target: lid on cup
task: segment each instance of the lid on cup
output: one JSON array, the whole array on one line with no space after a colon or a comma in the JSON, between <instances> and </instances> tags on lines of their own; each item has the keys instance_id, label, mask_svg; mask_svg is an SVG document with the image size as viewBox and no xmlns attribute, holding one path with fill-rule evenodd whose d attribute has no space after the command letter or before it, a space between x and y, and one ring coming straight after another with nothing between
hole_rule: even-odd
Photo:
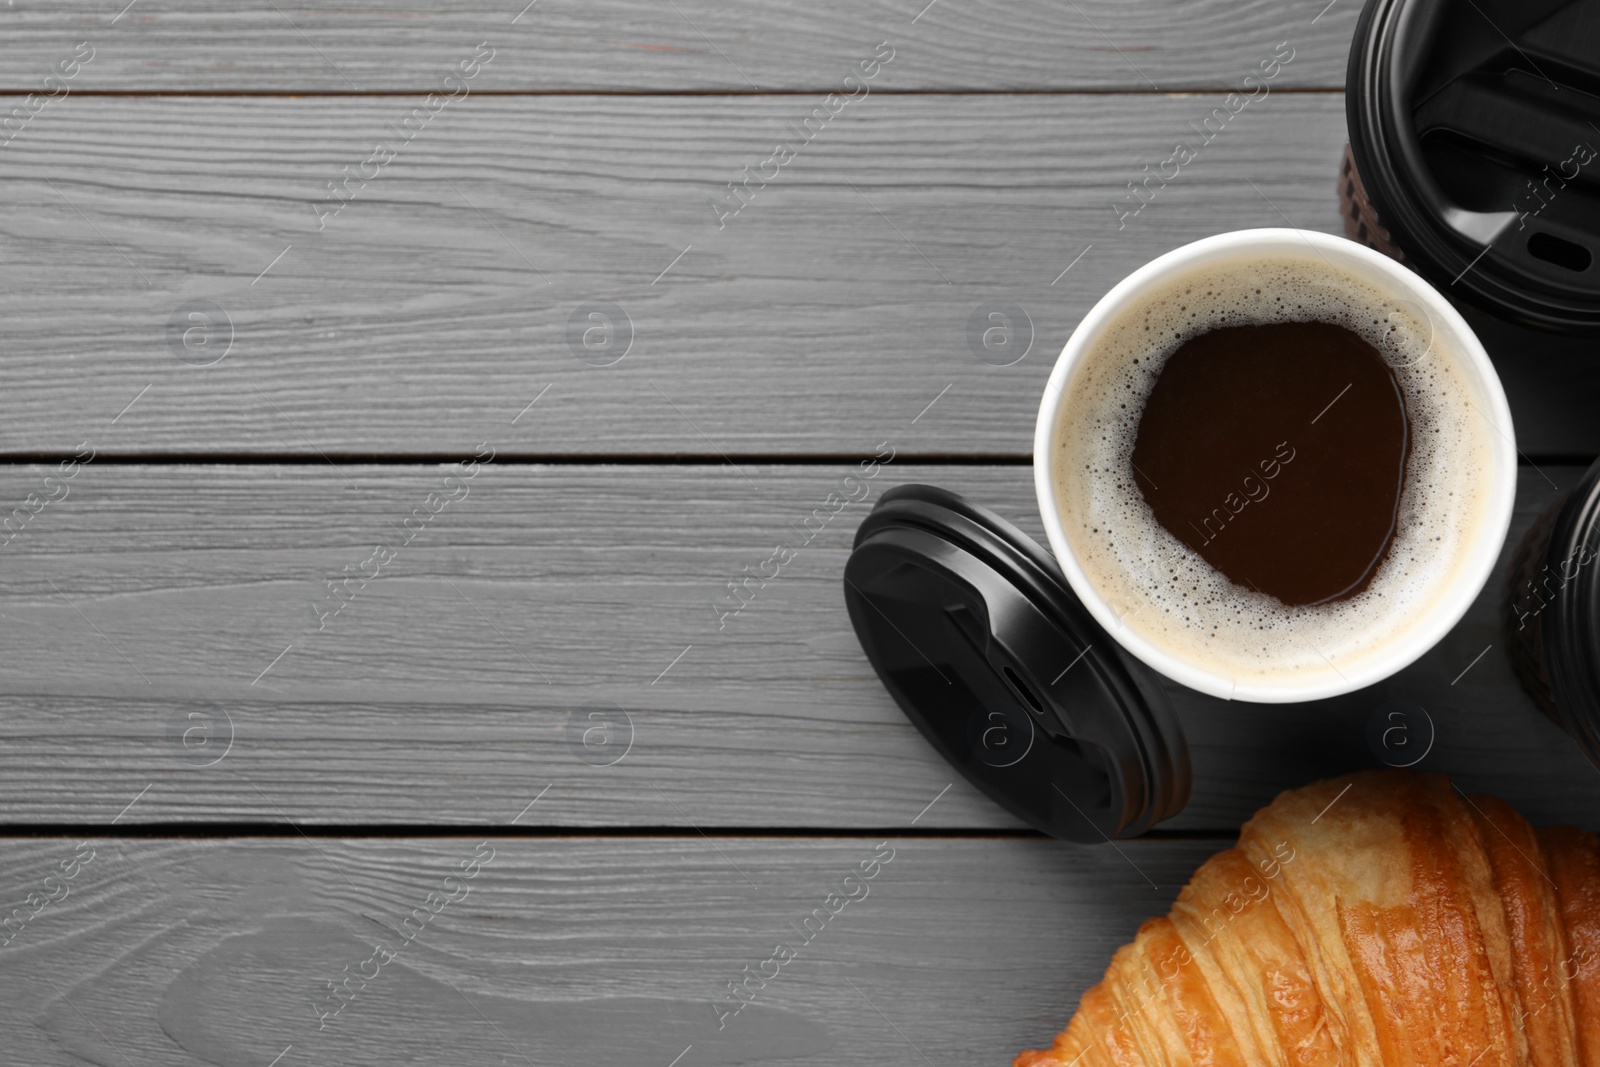
<instances>
[{"instance_id":1,"label":"lid on cup","mask_svg":"<svg viewBox=\"0 0 1600 1067\"><path fill-rule=\"evenodd\" d=\"M1095 842L1136 835L1180 811L1190 795L1189 760L1181 731L1155 675L1125 654L1082 608L1046 551L1006 520L950 491L912 483L888 490L860 526L843 578L849 616L868 659L904 712L944 757L989 797L1034 828L1070 841Z\"/></svg>"},{"instance_id":2,"label":"lid on cup","mask_svg":"<svg viewBox=\"0 0 1600 1067\"><path fill-rule=\"evenodd\" d=\"M1435 285L1511 322L1574 334L1600 334L1600 6L1588 0L1368 0L1358 24L1347 73L1347 109L1352 155L1366 197L1392 242Z\"/></svg>"}]
</instances>

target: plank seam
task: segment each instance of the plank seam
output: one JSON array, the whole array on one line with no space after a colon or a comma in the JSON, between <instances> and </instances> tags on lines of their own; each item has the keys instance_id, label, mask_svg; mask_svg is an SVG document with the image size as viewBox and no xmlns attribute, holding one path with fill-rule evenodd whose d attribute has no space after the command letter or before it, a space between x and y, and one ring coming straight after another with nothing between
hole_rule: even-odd
<instances>
[{"instance_id":1,"label":"plank seam","mask_svg":"<svg viewBox=\"0 0 1600 1067\"><path fill-rule=\"evenodd\" d=\"M803 467L851 464L875 458L870 453L737 453L725 454L677 453L656 454L598 453L497 453L496 465L537 466L650 466L727 467L729 459L736 464ZM331 453L323 454L226 452L210 453L133 452L116 454L96 453L95 466L319 466L329 459L345 464L373 466L423 466L458 463L460 453ZM901 453L896 455L896 466L1032 466L1031 453ZM0 468L55 464L73 459L72 452L0 453ZM1520 458L1519 467L1530 468L1543 465L1586 467L1596 459L1590 454L1535 453Z\"/></svg>"},{"instance_id":2,"label":"plank seam","mask_svg":"<svg viewBox=\"0 0 1600 1067\"><path fill-rule=\"evenodd\" d=\"M201 822L161 821L112 827L109 823L0 823L0 839L83 837L88 836L122 839L175 838L270 838L455 839L459 838L536 839L616 838L697 841L707 837L718 840L797 839L880 839L885 838L943 840L1046 840L1048 835L1026 829L988 831L901 826L859 828L799 827L705 827L700 830L675 826L527 826L464 824L282 824L239 822ZM1156 830L1132 841L1234 841L1237 830Z\"/></svg>"},{"instance_id":3,"label":"plank seam","mask_svg":"<svg viewBox=\"0 0 1600 1067\"><path fill-rule=\"evenodd\" d=\"M421 88L413 90L373 90L356 92L348 90L81 90L72 91L73 97L135 98L217 98L310 99L413 98L426 95L432 90ZM1152 96L1174 97L1213 93L1224 94L1235 91L1235 86L1187 86L1157 90L1145 88L933 88L873 89L874 95L899 96ZM808 89L762 90L717 89L629 90L601 89L541 90L475 90L472 96L517 98L540 97L594 97L598 98L701 97L810 98L834 92L831 86ZM1309 95L1344 95L1344 85L1273 88L1274 93ZM36 90L23 88L0 88L0 96L27 96Z\"/></svg>"}]
</instances>

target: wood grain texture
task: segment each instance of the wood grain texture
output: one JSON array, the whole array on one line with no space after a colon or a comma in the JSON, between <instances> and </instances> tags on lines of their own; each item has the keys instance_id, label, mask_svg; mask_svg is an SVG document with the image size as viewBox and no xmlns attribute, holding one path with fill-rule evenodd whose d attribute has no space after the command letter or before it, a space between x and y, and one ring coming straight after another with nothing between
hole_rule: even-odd
<instances>
[{"instance_id":1,"label":"wood grain texture","mask_svg":"<svg viewBox=\"0 0 1600 1067\"><path fill-rule=\"evenodd\" d=\"M885 694L860 651L841 601L839 575L867 502L848 504L805 544L796 530L857 465L705 467L487 465L428 523L410 518L430 492L443 492L447 468L407 466L114 466L90 463L1 550L0 569L0 821L10 824L245 820L256 823L506 825L548 787L518 826L906 827L956 777ZM1441 646L1388 684L1332 702L1284 707L1233 705L1172 688L1192 745L1196 784L1191 806L1167 827L1227 831L1283 788L1377 761L1365 741L1369 716L1386 699L1414 700L1432 715L1438 738L1422 767L1457 774L1465 787L1501 793L1536 820L1594 820L1600 777L1562 732L1535 711L1511 675L1495 619L1496 587ZM892 462L866 483L871 499L904 480L941 484L992 506L1042 541L1028 467L932 466ZM1007 829L1017 824L959 779L917 827ZM739 614L721 619L713 601L787 540L799 554ZM625 759L602 766L617 749L584 749L585 706L598 700L627 711L633 728ZM323 628L314 609L332 610L327 579L360 572L379 542L398 550ZM1555 495L1539 473L1524 469L1513 540ZM0 469L5 501L41 489L45 468ZM1543 473L1570 486L1579 469L1550 467Z\"/></svg>"},{"instance_id":2,"label":"wood grain texture","mask_svg":"<svg viewBox=\"0 0 1600 1067\"><path fill-rule=\"evenodd\" d=\"M1192 870L1225 842L1134 843L1117 852L1036 839L958 840L749 839L492 840L474 878L461 877L479 839L432 840L88 840L94 856L63 884L58 864L78 854L76 838L0 842L0 891L8 909L45 885L67 896L34 915L0 953L7 1060L38 1066L117 1063L264 1067L291 1044L279 1067L321 1063L636 1064L687 1067L712 1064L841 1063L902 1067L924 1053L936 1064L1004 1063L1019 1049L1046 1044L1141 919L1165 911ZM713 1008L747 966L757 972L781 941L799 952L719 1034ZM317 1009L347 965L372 977L319 1032ZM395 932L433 892L452 896L405 946ZM835 891L858 896L824 924L812 914ZM842 879L878 854L890 856L871 878L842 889ZM380 941L400 951L384 965L363 967ZM810 918L815 932L807 944L795 929Z\"/></svg>"},{"instance_id":3,"label":"wood grain texture","mask_svg":"<svg viewBox=\"0 0 1600 1067\"><path fill-rule=\"evenodd\" d=\"M708 205L745 164L759 164L810 108L790 98L471 98L445 109L320 232L314 207L346 165L354 172L412 102L390 99L70 99L38 116L5 150L10 201L0 273L13 292L1 362L0 452L69 451L80 439L122 453L458 454L483 439L524 454L864 453L887 435L908 452L1026 454L1047 370L1078 319L1116 280L1158 253L1213 232L1283 221L1338 231L1334 180L1345 133L1341 101L1331 96L1275 94L1246 109L1167 189L1120 230L1113 202L1218 102L1218 97L873 96L844 111L721 231ZM234 324L232 351L214 366L188 366L169 348L169 318L197 297L221 304ZM590 366L568 347L568 319L596 298L617 302L633 322L632 350L613 366ZM1032 350L1012 367L983 363L968 345L968 319L982 303L1018 303L1033 321ZM547 385L551 392L513 427L510 420ZM110 422L148 384L151 390L113 427ZM930 416L912 420L949 385Z\"/></svg>"},{"instance_id":4,"label":"wood grain texture","mask_svg":"<svg viewBox=\"0 0 1600 1067\"><path fill-rule=\"evenodd\" d=\"M520 15L527 0L464 0L291 4L140 1L118 19L122 4L73 0L52 5L21 0L5 10L6 32L0 43L0 89L31 89L61 54L86 38L97 48L82 85L99 90L182 92L213 91L431 91L459 53L486 39L496 48L492 88L499 91L625 90L650 92L830 90L879 40L891 40L899 52L886 86L921 90L1232 88L1278 40L1291 39L1307 58L1286 74L1286 85L1343 88L1345 55L1360 5L1346 1L1317 18L1327 0L1166 3L1087 0L1068 6L1044 0L870 4L831 0L811 4L620 0L579 3L539 0Z\"/></svg>"}]
</instances>

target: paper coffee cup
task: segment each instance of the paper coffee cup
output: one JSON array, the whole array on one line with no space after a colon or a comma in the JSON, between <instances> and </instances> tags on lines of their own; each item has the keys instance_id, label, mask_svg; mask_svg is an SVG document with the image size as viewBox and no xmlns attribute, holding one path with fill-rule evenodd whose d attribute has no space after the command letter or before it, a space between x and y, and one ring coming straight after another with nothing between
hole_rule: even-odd
<instances>
[{"instance_id":1,"label":"paper coffee cup","mask_svg":"<svg viewBox=\"0 0 1600 1067\"><path fill-rule=\"evenodd\" d=\"M1049 378L1037 418L1034 448L1035 486L1049 543L1071 587L1099 623L1131 654L1170 679L1217 697L1260 702L1292 702L1326 698L1373 685L1409 665L1438 643L1466 612L1494 570L1509 527L1517 476L1517 457L1509 408L1498 378L1483 347L1461 316L1431 285L1391 259L1348 240L1311 231L1278 228L1240 231L1206 238L1163 255L1127 276L1091 309L1068 340ZM1349 607L1333 629L1317 630L1333 616L1319 607L1285 611L1271 636L1285 650L1282 665L1254 664L1211 633L1188 632L1169 595L1138 603L1100 560L1087 567L1068 531L1061 491L1062 464L1075 461L1062 444L1077 429L1064 422L1084 415L1069 402L1077 376L1110 350L1098 348L1130 312L1166 290L1255 259L1268 262L1275 258L1327 264L1328 276L1351 279L1380 294L1429 330L1428 358L1441 361L1438 376L1459 414L1458 433L1471 436L1475 470L1450 470L1447 488L1460 485L1474 502L1453 515L1449 547L1415 565L1391 553L1378 570L1373 587L1401 591L1374 609L1371 624L1347 621L1361 612ZM1196 554L1189 565L1208 566ZM1080 485L1091 476L1072 473Z\"/></svg>"}]
</instances>

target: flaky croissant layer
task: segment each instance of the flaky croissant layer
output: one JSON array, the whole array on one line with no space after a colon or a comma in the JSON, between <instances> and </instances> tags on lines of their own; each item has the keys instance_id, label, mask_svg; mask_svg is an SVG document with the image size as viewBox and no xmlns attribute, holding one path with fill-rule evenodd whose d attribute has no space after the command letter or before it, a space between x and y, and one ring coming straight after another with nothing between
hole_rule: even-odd
<instances>
[{"instance_id":1,"label":"flaky croissant layer","mask_svg":"<svg viewBox=\"0 0 1600 1067\"><path fill-rule=\"evenodd\" d=\"M1203 863L1166 917L1145 921L1133 942L1117 950L1103 980L1085 994L1073 1019L1050 1050L1021 1052L1013 1067L1408 1067L1600 1067L1600 840L1570 826L1536 830L1499 798L1462 795L1442 776L1394 771L1358 773L1284 793L1244 825L1237 846Z\"/></svg>"}]
</instances>

